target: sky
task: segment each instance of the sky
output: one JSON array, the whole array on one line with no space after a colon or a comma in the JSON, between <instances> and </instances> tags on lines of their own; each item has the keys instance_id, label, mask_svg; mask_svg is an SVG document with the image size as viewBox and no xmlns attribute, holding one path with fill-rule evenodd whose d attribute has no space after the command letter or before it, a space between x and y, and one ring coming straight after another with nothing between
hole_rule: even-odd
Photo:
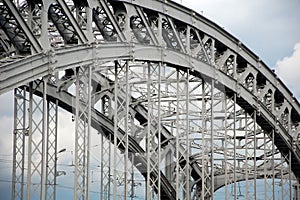
<instances>
[{"instance_id":1,"label":"sky","mask_svg":"<svg viewBox=\"0 0 300 200\"><path fill-rule=\"evenodd\" d=\"M275 69L276 73L294 94L300 100L300 88L299 84L300 70L300 0L290 0L286 1L278 0L186 0L177 0L177 2L193 9L207 18L215 22L237 38L262 59L270 68ZM12 93L10 92L0 96L0 178L0 195L2 199L9 199L10 195L12 160L12 138L13 116L13 100ZM67 151L61 154L59 160L61 170L72 171L67 167L72 163L66 158L72 156L72 150L74 142L74 138L70 138L66 135L60 134L58 150L66 147ZM59 132L73 132L75 127L69 126L71 115L67 114L60 110L60 114ZM57 177L61 179L72 179L72 173L67 173L66 177ZM64 187L60 191L64 192L70 192L70 188ZM98 140L93 143L96 149Z\"/></svg>"},{"instance_id":2,"label":"sky","mask_svg":"<svg viewBox=\"0 0 300 200\"><path fill-rule=\"evenodd\" d=\"M275 72L299 100L300 98L300 89L298 80L300 76L300 0L294 0L283 1L279 0L195 0L175 0L180 3L200 13L205 17L213 21L237 38L251 50L260 57L263 62L267 64L270 68L275 69Z\"/></svg>"}]
</instances>

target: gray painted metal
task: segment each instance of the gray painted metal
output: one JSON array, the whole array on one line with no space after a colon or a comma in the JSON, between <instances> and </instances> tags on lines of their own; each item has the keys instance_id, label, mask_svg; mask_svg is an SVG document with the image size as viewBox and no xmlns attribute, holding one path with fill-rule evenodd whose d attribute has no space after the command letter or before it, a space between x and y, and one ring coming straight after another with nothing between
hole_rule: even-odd
<instances>
[{"instance_id":1,"label":"gray painted metal","mask_svg":"<svg viewBox=\"0 0 300 200\"><path fill-rule=\"evenodd\" d=\"M109 44L106 48L103 47L107 45L101 45L101 47L83 47L80 49L74 48L70 51L57 52L55 56L56 62L53 67L53 72L70 68L79 64L88 64L101 59L104 62L110 60L114 57L120 57L124 59L132 59L133 57L137 60L143 60L160 61L176 66L180 66L191 69L198 73L208 77L214 77L216 72L216 68L192 58L189 56L181 53L163 49L163 48L139 45L125 45L127 44L119 45L115 44L113 45ZM241 87L237 80L235 80L222 73L218 74L218 82L233 91L240 94L241 98L251 106L255 108L261 107L260 112L272 126L277 128L282 138L285 142L286 147L293 150L293 140L294 136L289 134L282 126L278 126L277 117L276 115L269 112L265 107L262 102L258 99L256 95L247 90L244 86ZM1 69L2 81L6 76L6 78L1 85L10 84L14 84L12 86L4 88L4 91L18 86L42 76L48 75L48 66L42 62L46 59L38 59L36 65L32 65L30 57L28 60L28 65L20 63L20 65L28 71L27 79L20 83L17 81L9 81L9 76L13 79L21 80L24 78L17 78L13 73L22 69L16 70L18 69L15 64L4 66ZM293 157L296 158L300 164L299 154L295 152ZM140 49L133 54L132 56L132 50ZM95 57L91 55L100 55L104 57ZM110 48L117 49L117 51L110 50ZM31 68L37 68L37 72ZM20 76L24 76L26 74L20 74ZM164 54L163 58L159 55ZM40 66L38 62L42 61ZM191 66L192 62L195 67ZM8 70L4 69L8 67Z\"/></svg>"},{"instance_id":2,"label":"gray painted metal","mask_svg":"<svg viewBox=\"0 0 300 200\"><path fill-rule=\"evenodd\" d=\"M112 135L108 138L114 145L114 187L110 189L108 176L103 190L113 191L115 200L117 196L117 179L123 178L116 170L118 160L122 160L123 156L117 158L119 150L125 151L123 164L125 173L131 168L127 160L132 158L136 168L141 162L146 168L148 173L143 173L147 180L147 199L156 198L204 199L213 198L214 189L224 184L226 189L226 198L229 198L228 185L233 184L233 197L237 198L241 170L245 170L246 189L252 188L256 193L256 179L261 177L260 166L264 169L265 200L275 198L274 189L274 177L281 177L283 183L289 185L288 190L282 186L282 198L292 198L292 181L295 177L299 188L300 166L299 128L300 114L300 107L298 102L284 85L263 62L237 39L232 36L219 26L193 11L171 1L145 0L88 1L82 4L70 1L38 1L36 11L41 12L40 21L32 14L33 8L25 3L21 8L6 0L1 3L1 28L14 45L15 52L10 52L9 57L0 60L0 94L28 84L32 81L39 82L44 85L42 98L32 96L35 89L30 86L30 125L27 197L29 199L32 191L44 199L45 179L45 139L38 138L39 132L47 131L46 118L50 111L46 111L46 94L50 94L45 83L46 77L65 71L65 75L57 81L56 93L63 94L77 80L76 94L77 101L76 110L80 110L82 93L89 90L92 83L100 80L98 76L110 76L115 78L102 81L101 87L110 90L109 81L114 81L114 92L103 92L110 96L103 102L104 114L115 123L108 131ZM83 169L78 163L74 169L87 173L77 173L74 180L84 180L76 185L78 196L87 199L89 195L88 152L89 144L87 131L94 121L80 116L87 109L87 117L94 106L91 102L92 92L99 93L92 99L99 101L102 97L102 90L95 89L87 93L83 110L77 113L77 127L83 119L85 130L77 134L85 142L77 145L76 162L84 158L87 165ZM139 141L146 141L144 149L133 143L131 136L136 127L129 116L133 114L144 116L139 120L146 119L148 125L143 125L144 135ZM20 140L21 146L14 145L14 160L13 179L17 179L19 173L17 164L24 161L16 159L17 154L22 154L21 149L27 145L19 136L14 140ZM205 149L191 134L196 127L195 113L201 120L202 140L208 145ZM136 82L131 79L141 79L132 69L139 64L142 70L147 68L138 62L148 63L148 76ZM132 146L147 152L146 159L130 157L128 151ZM171 161L175 158L175 174L172 174L173 165L165 168L168 180L160 170L160 165L165 159ZM130 108L133 101L134 90L138 91L144 99L134 111ZM272 173L268 173L270 157L274 166L280 152L281 175L272 167ZM161 117L172 112L163 107L166 101L176 109L176 119ZM83 84L77 69L88 69L89 73L82 72L89 84ZM177 88L176 101L172 100L173 94L164 88ZM41 158L36 166L31 159L34 155ZM33 189L30 184L33 179L41 180ZM10 35L15 24L19 29L15 36ZM21 192L21 187L12 193L14 199ZM128 182L123 185L125 191L132 191ZM45 11L51 9L48 26ZM200 93L199 100L194 100L194 90ZM115 71L109 71L111 61L115 63ZM41 112L42 120L35 117L34 112ZM241 128L245 131L245 136L238 135ZM135 88L140 84L148 87L146 89ZM196 104L200 103L195 112L191 110ZM241 145L245 146L244 157L241 151ZM201 150L199 156L195 151L196 147ZM20 124L15 122L15 133ZM269 196L268 189L273 189L273 194ZM16 101L16 110L22 110ZM166 77L163 70L167 70L170 74ZM119 134L121 129L129 134ZM220 164L218 159L223 159L225 164ZM125 181L130 174L124 173ZM24 47L31 48L24 53ZM249 185L252 178L254 178L253 185ZM222 154L225 158L219 158L218 154ZM196 82L198 86L191 88ZM35 126L42 123L43 127ZM185 140L178 136L182 134ZM126 87L124 91L122 81ZM172 137L177 138L174 143ZM220 140L222 144L215 144ZM240 160L244 160L243 167ZM284 175L288 172L289 178ZM71 103L65 107L70 108Z\"/></svg>"}]
</instances>

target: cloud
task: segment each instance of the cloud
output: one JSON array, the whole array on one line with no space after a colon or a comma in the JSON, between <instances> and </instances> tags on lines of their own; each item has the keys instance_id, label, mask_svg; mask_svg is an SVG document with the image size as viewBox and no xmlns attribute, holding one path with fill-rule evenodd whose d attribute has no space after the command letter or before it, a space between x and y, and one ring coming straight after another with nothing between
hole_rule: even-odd
<instances>
[{"instance_id":1,"label":"cloud","mask_svg":"<svg viewBox=\"0 0 300 200\"><path fill-rule=\"evenodd\" d=\"M0 144L0 189L1 199L8 199L10 198L11 190L11 185L12 163L12 156L13 154L12 149L12 145L13 131L12 133L13 120L11 117L3 116L1 117L0 118L0 133L1 135ZM2 113L2 108L1 111Z\"/></svg>"},{"instance_id":2,"label":"cloud","mask_svg":"<svg viewBox=\"0 0 300 200\"><path fill-rule=\"evenodd\" d=\"M66 148L68 152L69 151L74 151L75 135L74 137L75 129L75 122L72 122L72 114L68 113L65 111L61 109L59 109L58 116L58 151L61 149Z\"/></svg>"},{"instance_id":3,"label":"cloud","mask_svg":"<svg viewBox=\"0 0 300 200\"><path fill-rule=\"evenodd\" d=\"M286 57L276 63L276 73L280 78L288 87L294 94L299 100L300 98L300 89L299 85L300 71L300 42L294 46L294 51L291 56Z\"/></svg>"},{"instance_id":4,"label":"cloud","mask_svg":"<svg viewBox=\"0 0 300 200\"><path fill-rule=\"evenodd\" d=\"M13 125L13 118L4 116L0 118L0 125L1 135L2 137L0 141L0 150L1 154L0 155L7 154L11 154L12 156L12 145L13 131L12 133Z\"/></svg>"},{"instance_id":5,"label":"cloud","mask_svg":"<svg viewBox=\"0 0 300 200\"><path fill-rule=\"evenodd\" d=\"M13 117L13 99L14 101L13 96L13 92L8 92L2 95L0 95L0 117L6 116L11 117Z\"/></svg>"}]
</instances>

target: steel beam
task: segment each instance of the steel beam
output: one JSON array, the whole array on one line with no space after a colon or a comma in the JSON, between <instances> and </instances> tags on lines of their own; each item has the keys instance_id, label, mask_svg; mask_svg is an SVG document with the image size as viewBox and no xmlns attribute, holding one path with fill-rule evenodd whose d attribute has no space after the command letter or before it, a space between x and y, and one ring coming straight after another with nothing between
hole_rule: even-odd
<instances>
[{"instance_id":1,"label":"steel beam","mask_svg":"<svg viewBox=\"0 0 300 200\"><path fill-rule=\"evenodd\" d=\"M146 69L147 89L146 97L147 105L147 117L146 138L146 144L145 149L146 147L147 163L147 175L146 196L147 200L154 199L160 199L164 197L161 193L161 176L160 172L157 177L152 175L155 171L160 171L161 155L160 156L161 148L161 142L160 138L161 124L160 125L161 116L159 116L160 111L160 107L159 107L161 100L160 90L161 91L160 81L161 77L161 63L156 64L152 63L147 63L148 65ZM154 123L157 125L156 129L152 129ZM150 163L153 158L154 162Z\"/></svg>"},{"instance_id":2,"label":"steel beam","mask_svg":"<svg viewBox=\"0 0 300 200\"><path fill-rule=\"evenodd\" d=\"M1 66L0 71L0 93L36 80L38 84L34 89L30 83L29 114L28 176L27 197L36 196L43 200L49 177L44 180L45 137L40 133L47 131L46 118L50 111L46 111L46 96L48 92L44 81L40 78L50 74L73 68L77 79L76 98L76 129L75 198L89 199L89 137L93 115L92 92L97 91L92 84L92 69L88 67L88 74L83 69L90 65L99 64L99 68L106 67L104 63L116 62L115 70L109 75L114 75L114 92L107 92L114 101L104 101L103 111L108 119L103 119L111 129L103 133L114 144L113 173L113 187L114 199L121 195L126 199L131 190L128 170L133 168L129 163L129 158L137 166L138 162L148 170L143 174L147 180L146 199L177 198L190 199L192 187L197 188L193 194L194 198L214 198L214 192L222 179L226 189L226 199L229 195L228 185L232 183L232 194L235 200L238 196L238 180L247 179L246 188L254 192L253 196L247 194L246 199L257 198L257 178L264 177L264 199L275 198L274 190L275 184L274 177L281 177L282 198L292 198L292 171L299 183L300 148L295 140L298 122L296 118L300 118L300 106L292 95L277 77L262 63L260 59L236 39L212 22L190 10L168 1L119 0L119 8L105 0L87 2L92 4L91 9L100 9L104 17L101 23L108 22L113 34L117 33L119 37L118 44L110 44L106 41L99 45L68 47L41 53L40 49L34 49L35 45L33 35L20 16L13 3L4 2L9 11L14 11L13 16L33 47L35 55L22 59L14 64ZM154 46L146 45L138 40L141 44L121 43L131 41L130 35L137 32L128 23L133 14L139 14L153 42L159 42ZM130 95L134 93L131 87L139 77L136 72L130 70L129 62L135 64L136 59L149 64L146 78L138 81L146 88L134 88L142 97L136 103ZM167 157L168 152L173 152L175 156L174 190L160 169L164 159L172 160L172 154ZM147 124L140 124L145 138L133 142L135 126L133 115L141 115L139 122L146 120ZM198 135L202 144L190 143L190 132L197 127L190 124L195 117L202 118L197 121L202 133ZM202 79L202 94L193 96L189 87L196 77ZM23 154L16 143L14 149L14 158L13 179L17 178L18 162L17 154ZM62 17L72 18L71 26L78 25L67 5L63 5ZM276 147L281 152L281 169L279 173L275 171ZM190 56L190 45L194 40L190 35L193 30L196 34L198 46ZM219 98L218 90L225 96L225 116L218 116L224 111L218 109L222 102ZM163 69L176 71L176 79L172 74L167 78L161 75ZM198 98L195 102L200 104L197 115L189 109L195 105L190 102ZM144 106L145 111L139 112L130 108L131 104ZM42 87L42 97L33 97L40 83ZM72 82L56 90L61 94L73 83ZM87 29L92 32L91 14L87 23ZM55 146L56 139L47 139L50 147ZM138 8L132 13L133 9L122 10L122 3L128 8ZM171 134L166 137L163 130L169 128ZM129 148L141 155L129 155ZM24 148L24 139L15 137L14 141L23 140L21 147ZM105 185L109 186L110 178L108 173ZM41 157L35 166L34 156ZM56 155L56 149L52 148L51 156ZM145 143L144 149L139 146L140 141ZM220 164L223 155L226 163ZM162 67L162 63L169 66L169 69ZM106 114L105 106L111 107ZM176 95L172 94L172 89L176 89ZM169 103L169 108L165 108L165 102ZM29 16L29 26L33 16ZM246 148L244 152L241 148L241 144ZM246 64L241 63L238 58L242 59ZM102 98L101 94L93 100ZM172 175L167 174L171 182ZM40 182L32 184L38 178ZM243 130L246 135L239 135ZM177 27L179 23L184 29ZM171 108L176 108L173 114ZM140 156L146 152L146 157ZM245 166L244 173L241 166Z\"/></svg>"},{"instance_id":3,"label":"steel beam","mask_svg":"<svg viewBox=\"0 0 300 200\"><path fill-rule=\"evenodd\" d=\"M78 65L80 63L89 63L93 61L93 55L101 55L100 52L103 52L103 57L108 60L113 57L115 52L117 58L121 51L125 58L131 58L131 45L127 46L123 44L118 46L123 48L117 48L117 51L112 51L109 56L105 50L116 47L115 45L108 45L108 49L104 48L98 49L83 47L77 51L72 51L72 47L70 54L64 51L56 54L55 58L60 64L58 67L56 62L53 67L57 70L66 69L65 65L66 66L70 67ZM186 61L186 59L182 60L182 57L180 53L178 53L160 49L161 48L154 48L149 46L141 48L137 45L134 47L141 50L134 53L134 58L141 60L145 59L156 60L161 57L163 51L165 56L163 60L171 65L174 64L184 66L188 68L190 67L190 61L192 60L195 65L194 71L200 72L204 75L210 77L215 77L215 70L210 66L204 63L198 61L191 58ZM218 73L218 82L223 84L225 87L229 88L234 91L239 91L240 96L254 109L260 107L260 116L265 117L260 119L264 119L267 123L275 125L277 124L277 122L274 115L269 112L270 111L265 110L261 103L246 89L242 87L238 87L238 82L230 78L223 74ZM276 138L284 141L288 148L292 149L292 141L293 137L289 135L286 131L283 126L278 126L279 133L274 134ZM4 72L2 75L3 79L7 74L8 76L7 72L11 73L10 68L14 65L3 68ZM46 70L42 73L37 74L47 74L47 68L38 65L37 69L40 71ZM67 56L72 56L77 56L77 59L67 59L66 55ZM90 51L90 54L86 54L82 55L80 51L85 51ZM293 154L296 155L292 157L294 163L297 158L297 154ZM31 70L28 75L30 74L32 76L35 72ZM79 58L82 58L81 62L75 61ZM241 97L237 100L241 101ZM40 63L40 60L35 61ZM11 78L18 78L15 76ZM259 123L264 121L260 120ZM34 79L35 75L34 77L29 79ZM297 171L294 170L297 175ZM14 81L10 83L11 85Z\"/></svg>"},{"instance_id":4,"label":"steel beam","mask_svg":"<svg viewBox=\"0 0 300 200\"><path fill-rule=\"evenodd\" d=\"M28 145L27 178L27 199L36 198L41 199L45 199L45 142L47 129L46 118L46 103L47 85L43 79L37 81L37 85L29 84L29 128ZM42 87L42 97L33 96L38 86Z\"/></svg>"},{"instance_id":5,"label":"steel beam","mask_svg":"<svg viewBox=\"0 0 300 200\"><path fill-rule=\"evenodd\" d=\"M56 187L57 183L56 180L58 175L57 164L58 156L57 145L58 117L58 102L53 102L47 101L47 128L46 149L46 179L45 183L46 187L45 192L45 200L56 200Z\"/></svg>"},{"instance_id":6,"label":"steel beam","mask_svg":"<svg viewBox=\"0 0 300 200\"><path fill-rule=\"evenodd\" d=\"M92 72L91 66L84 66L78 68L76 79L76 98L75 121L75 164L74 187L74 200L89 200L89 185L90 183L89 178L90 154L90 145L91 123L91 80Z\"/></svg>"},{"instance_id":7,"label":"steel beam","mask_svg":"<svg viewBox=\"0 0 300 200\"><path fill-rule=\"evenodd\" d=\"M38 53L42 52L42 48L40 44L37 40L28 26L24 20L24 19L20 14L16 7L13 3L12 1L8 0L3 0L3 1L9 9L10 11L13 15L16 21L21 28L24 33L28 39L31 44L33 48L34 53Z\"/></svg>"},{"instance_id":8,"label":"steel beam","mask_svg":"<svg viewBox=\"0 0 300 200\"><path fill-rule=\"evenodd\" d=\"M128 136L131 135L130 121L129 106L130 102L129 93L129 83L128 81L129 77L128 63L126 62L122 63L115 60L114 77L115 75L114 88L114 105L113 109L114 113L113 117L114 123L114 136L113 165L113 198L114 200L122 198L123 199L127 199L129 190L128 191L129 186L128 182L129 178L129 165ZM125 130L125 134L120 137L117 133L119 129ZM125 96L124 98L119 98L120 93L124 90ZM122 148L121 152L118 151Z\"/></svg>"},{"instance_id":9,"label":"steel beam","mask_svg":"<svg viewBox=\"0 0 300 200\"><path fill-rule=\"evenodd\" d=\"M25 187L24 183L25 175L25 162L26 156L25 150L26 146L26 136L28 136L29 132L28 115L27 111L28 105L28 98L24 89L20 88L16 88L14 91L14 124L13 147L13 153L12 188L12 197L11 195L12 200L21 200L25 199Z\"/></svg>"},{"instance_id":10,"label":"steel beam","mask_svg":"<svg viewBox=\"0 0 300 200\"><path fill-rule=\"evenodd\" d=\"M58 142L57 138L58 134L58 101L50 102L52 101L47 100L47 126L46 147L46 165L45 192L45 200L56 200L56 188L57 184L56 180L59 175L59 172L57 168L58 158L58 153L57 146ZM53 76L47 78L47 83L52 84L56 84L56 81L57 77Z\"/></svg>"},{"instance_id":11,"label":"steel beam","mask_svg":"<svg viewBox=\"0 0 300 200\"><path fill-rule=\"evenodd\" d=\"M74 97L66 92L62 92L58 94L56 88L52 85L53 86L48 86L47 90L48 92L47 96L51 101L55 99L59 100L59 106L71 113L76 111L76 102ZM114 128L112 121L108 119L94 109L92 109L91 115L92 126L106 136L111 135L112 141L113 143L113 126ZM137 168L142 174L145 178L145 169L147 165L146 159L143 158L143 155L145 155L145 151L139 146L133 138L128 136L129 142L129 151L133 153L136 156L135 163L134 163ZM171 184L167 180L161 172L161 190L163 194L166 199L175 199L175 195L176 193ZM124 132L120 129L117 130L118 138L124 137ZM152 177L158 176L159 171L154 171L151 174ZM40 88L36 95L41 95L41 92Z\"/></svg>"},{"instance_id":12,"label":"steel beam","mask_svg":"<svg viewBox=\"0 0 300 200\"><path fill-rule=\"evenodd\" d=\"M88 42L88 39L84 32L83 33L82 27L80 27L73 14L72 14L65 1L61 0L55 0L58 2L67 18L68 19L70 24L74 29L75 32L77 33L79 40L80 43L78 44L83 44ZM91 25L92 24L88 24L89 28Z\"/></svg>"}]
</instances>

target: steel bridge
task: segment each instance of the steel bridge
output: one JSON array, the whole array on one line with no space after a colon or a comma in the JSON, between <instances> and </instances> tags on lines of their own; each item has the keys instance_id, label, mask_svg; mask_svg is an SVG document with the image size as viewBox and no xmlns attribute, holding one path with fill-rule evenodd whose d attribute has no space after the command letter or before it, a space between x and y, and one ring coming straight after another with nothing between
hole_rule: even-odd
<instances>
[{"instance_id":1,"label":"steel bridge","mask_svg":"<svg viewBox=\"0 0 300 200\"><path fill-rule=\"evenodd\" d=\"M211 21L195 12L169 0L32 0L22 1L0 0L0 95L14 90L13 172L12 179L12 200L35 199L56 200L57 182L57 139L59 134L70 134L75 137L74 166L74 200L90 199L91 177L91 133L96 130L102 142L101 155L99 199L132 199L135 185L133 180L136 173L143 178L143 199L214 199L215 191L225 187L224 199L238 199L238 186L242 180L246 191L244 199L299 199L300 161L299 135L300 107L298 102L289 90L265 64L239 40ZM62 133L58 132L59 107L73 114L75 133ZM280 193L274 191L279 181ZM262 196L258 196L257 189L263 190Z\"/></svg>"}]
</instances>

